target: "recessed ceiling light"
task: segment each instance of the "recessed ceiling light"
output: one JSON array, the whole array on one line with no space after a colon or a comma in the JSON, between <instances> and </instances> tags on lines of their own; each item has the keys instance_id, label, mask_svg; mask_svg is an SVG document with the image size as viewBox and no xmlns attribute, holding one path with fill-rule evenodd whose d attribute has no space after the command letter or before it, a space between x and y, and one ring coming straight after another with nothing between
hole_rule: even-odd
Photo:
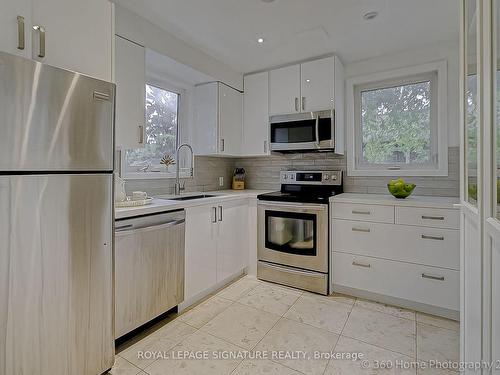
<instances>
[{"instance_id":1,"label":"recessed ceiling light","mask_svg":"<svg viewBox=\"0 0 500 375\"><path fill-rule=\"evenodd\" d=\"M372 12L369 12L363 15L363 19L367 20L371 20L377 17L378 13L379 12L374 11L370 11Z\"/></svg>"},{"instance_id":2,"label":"recessed ceiling light","mask_svg":"<svg viewBox=\"0 0 500 375\"><path fill-rule=\"evenodd\" d=\"M276 0L261 0L262 2L267 3L271 3L275 1Z\"/></svg>"},{"instance_id":3,"label":"recessed ceiling light","mask_svg":"<svg viewBox=\"0 0 500 375\"><path fill-rule=\"evenodd\" d=\"M262 38L258 38L257 41L259 44L265 43L263 42L265 41L264 38L260 37Z\"/></svg>"},{"instance_id":4,"label":"recessed ceiling light","mask_svg":"<svg viewBox=\"0 0 500 375\"><path fill-rule=\"evenodd\" d=\"M310 79L306 79L306 82L309 83L310 81Z\"/></svg>"}]
</instances>

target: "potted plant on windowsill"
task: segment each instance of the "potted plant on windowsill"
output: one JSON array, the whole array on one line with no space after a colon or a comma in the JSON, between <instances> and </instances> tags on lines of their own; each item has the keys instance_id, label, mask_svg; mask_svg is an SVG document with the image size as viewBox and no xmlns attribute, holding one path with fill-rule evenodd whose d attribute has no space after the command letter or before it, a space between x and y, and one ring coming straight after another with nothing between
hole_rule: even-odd
<instances>
[{"instance_id":1,"label":"potted plant on windowsill","mask_svg":"<svg viewBox=\"0 0 500 375\"><path fill-rule=\"evenodd\" d=\"M161 159L160 163L164 165L166 170L166 172L171 173L175 172L174 167L174 166L176 163L173 157L172 156L167 154Z\"/></svg>"}]
</instances>

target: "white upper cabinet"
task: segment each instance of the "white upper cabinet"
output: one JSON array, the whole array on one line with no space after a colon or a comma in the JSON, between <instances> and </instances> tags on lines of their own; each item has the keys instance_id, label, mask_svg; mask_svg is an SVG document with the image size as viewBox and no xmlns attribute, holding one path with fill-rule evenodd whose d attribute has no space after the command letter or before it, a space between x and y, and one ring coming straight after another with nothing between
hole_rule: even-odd
<instances>
[{"instance_id":1,"label":"white upper cabinet","mask_svg":"<svg viewBox=\"0 0 500 375\"><path fill-rule=\"evenodd\" d=\"M300 65L293 65L269 71L269 115L273 115L288 114L300 112Z\"/></svg>"},{"instance_id":2,"label":"white upper cabinet","mask_svg":"<svg viewBox=\"0 0 500 375\"><path fill-rule=\"evenodd\" d=\"M243 105L241 92L238 91L224 84L219 83L219 121L220 141L221 143L220 148L221 154L234 155L238 155L241 153L242 139L242 115Z\"/></svg>"},{"instance_id":3,"label":"white upper cabinet","mask_svg":"<svg viewBox=\"0 0 500 375\"><path fill-rule=\"evenodd\" d=\"M269 72L263 72L255 74L244 76L243 134L243 143L242 147L244 155L269 155L269 112L268 108L269 98Z\"/></svg>"},{"instance_id":4,"label":"white upper cabinet","mask_svg":"<svg viewBox=\"0 0 500 375\"><path fill-rule=\"evenodd\" d=\"M31 26L31 0L0 0L0 50L6 52L19 55L25 57L31 57L31 42L30 33L32 29Z\"/></svg>"},{"instance_id":5,"label":"white upper cabinet","mask_svg":"<svg viewBox=\"0 0 500 375\"><path fill-rule=\"evenodd\" d=\"M0 49L10 53L14 53L55 66L92 76L107 81L112 81L113 4L106 0L89 0L85 1L71 0L0 0ZM24 38L24 49L22 49L22 42Z\"/></svg>"},{"instance_id":6,"label":"white upper cabinet","mask_svg":"<svg viewBox=\"0 0 500 375\"><path fill-rule=\"evenodd\" d=\"M220 82L205 83L195 87L195 115L194 128L192 132L192 141L195 154L200 155L217 155L236 156L241 155L242 133L242 110L243 102L242 93Z\"/></svg>"},{"instance_id":7,"label":"white upper cabinet","mask_svg":"<svg viewBox=\"0 0 500 375\"><path fill-rule=\"evenodd\" d=\"M194 128L192 131L192 144L195 154L200 155L211 155L219 153L219 132L218 128L219 98L219 84L216 82L199 85L195 87L194 100L195 109L194 120Z\"/></svg>"},{"instance_id":8,"label":"white upper cabinet","mask_svg":"<svg viewBox=\"0 0 500 375\"><path fill-rule=\"evenodd\" d=\"M116 146L122 149L144 147L145 117L145 48L116 35L116 45L115 49L116 59L115 68L116 90L116 111L115 120Z\"/></svg>"},{"instance_id":9,"label":"white upper cabinet","mask_svg":"<svg viewBox=\"0 0 500 375\"><path fill-rule=\"evenodd\" d=\"M334 57L330 57L323 59L307 62L300 65L301 69L301 111L319 111L333 108L334 92Z\"/></svg>"},{"instance_id":10,"label":"white upper cabinet","mask_svg":"<svg viewBox=\"0 0 500 375\"><path fill-rule=\"evenodd\" d=\"M39 30L33 30L33 58L48 64L78 72L108 81L112 81L112 45L113 41L112 4L105 0L33 0L33 27L39 26ZM45 52L39 45L45 38ZM45 35L41 34L43 29ZM39 56L44 53L44 57Z\"/></svg>"},{"instance_id":11,"label":"white upper cabinet","mask_svg":"<svg viewBox=\"0 0 500 375\"><path fill-rule=\"evenodd\" d=\"M340 60L335 56L325 58L285 67L269 71L269 116L335 109L336 113L336 118L341 117L343 123L343 103L344 87L343 68Z\"/></svg>"}]
</instances>

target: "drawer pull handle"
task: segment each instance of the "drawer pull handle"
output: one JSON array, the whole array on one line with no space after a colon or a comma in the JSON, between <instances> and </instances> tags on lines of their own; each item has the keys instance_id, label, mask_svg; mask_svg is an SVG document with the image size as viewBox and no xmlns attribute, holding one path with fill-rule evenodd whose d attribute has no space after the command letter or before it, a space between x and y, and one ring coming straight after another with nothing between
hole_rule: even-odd
<instances>
[{"instance_id":1,"label":"drawer pull handle","mask_svg":"<svg viewBox=\"0 0 500 375\"><path fill-rule=\"evenodd\" d=\"M426 235L422 234L421 237L423 239L434 240L438 240L442 241L444 240L444 236L434 236Z\"/></svg>"},{"instance_id":2,"label":"drawer pull handle","mask_svg":"<svg viewBox=\"0 0 500 375\"><path fill-rule=\"evenodd\" d=\"M422 273L421 276L423 278L435 280L442 281L446 280L444 276L436 276L428 275L424 273Z\"/></svg>"},{"instance_id":3,"label":"drawer pull handle","mask_svg":"<svg viewBox=\"0 0 500 375\"><path fill-rule=\"evenodd\" d=\"M433 216L421 215L422 219L429 220L441 220L441 221L445 219L444 216Z\"/></svg>"},{"instance_id":4,"label":"drawer pull handle","mask_svg":"<svg viewBox=\"0 0 500 375\"><path fill-rule=\"evenodd\" d=\"M367 228L359 228L353 227L352 230L354 232L362 232L367 233L371 232L371 229Z\"/></svg>"},{"instance_id":5,"label":"drawer pull handle","mask_svg":"<svg viewBox=\"0 0 500 375\"><path fill-rule=\"evenodd\" d=\"M368 264L361 263L354 261L352 263L353 266L368 268L371 268L371 264L368 263Z\"/></svg>"},{"instance_id":6,"label":"drawer pull handle","mask_svg":"<svg viewBox=\"0 0 500 375\"><path fill-rule=\"evenodd\" d=\"M352 210L352 214L368 215L372 214L371 213L370 211L364 211Z\"/></svg>"}]
</instances>

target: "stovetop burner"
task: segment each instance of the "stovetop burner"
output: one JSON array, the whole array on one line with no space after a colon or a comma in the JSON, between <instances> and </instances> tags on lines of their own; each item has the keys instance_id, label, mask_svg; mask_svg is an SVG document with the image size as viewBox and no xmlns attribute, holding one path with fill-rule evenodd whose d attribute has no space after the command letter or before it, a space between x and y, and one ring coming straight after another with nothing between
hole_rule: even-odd
<instances>
[{"instance_id":1,"label":"stovetop burner","mask_svg":"<svg viewBox=\"0 0 500 375\"><path fill-rule=\"evenodd\" d=\"M328 204L330 197L343 192L342 171L282 171L280 175L281 185L281 191L257 195L258 200L308 203L313 203Z\"/></svg>"}]
</instances>

